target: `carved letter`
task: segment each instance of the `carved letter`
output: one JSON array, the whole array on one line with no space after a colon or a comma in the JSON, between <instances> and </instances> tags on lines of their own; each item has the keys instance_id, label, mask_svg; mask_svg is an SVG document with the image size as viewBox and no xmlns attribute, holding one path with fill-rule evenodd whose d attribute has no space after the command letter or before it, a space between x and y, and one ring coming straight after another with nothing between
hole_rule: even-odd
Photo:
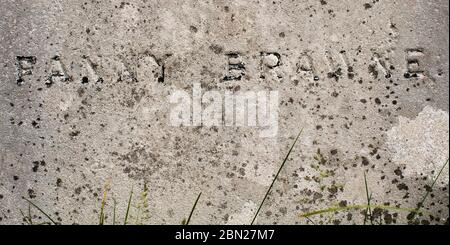
<instances>
[{"instance_id":1,"label":"carved letter","mask_svg":"<svg viewBox=\"0 0 450 245\"><path fill-rule=\"evenodd\" d=\"M36 65L36 57L32 56L17 56L16 59L16 64L18 75L17 83L19 86L23 85L24 81L23 77L27 75L32 75L32 70L35 63Z\"/></svg>"}]
</instances>

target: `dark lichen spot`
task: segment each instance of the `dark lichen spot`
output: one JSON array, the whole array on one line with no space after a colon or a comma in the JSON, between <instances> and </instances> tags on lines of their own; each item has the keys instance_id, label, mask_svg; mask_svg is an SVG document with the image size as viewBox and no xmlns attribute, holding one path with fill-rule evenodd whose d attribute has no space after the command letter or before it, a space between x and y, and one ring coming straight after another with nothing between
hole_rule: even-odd
<instances>
[{"instance_id":1,"label":"dark lichen spot","mask_svg":"<svg viewBox=\"0 0 450 245\"><path fill-rule=\"evenodd\" d=\"M240 168L239 171L239 172L241 176L245 176L245 169L244 168Z\"/></svg>"},{"instance_id":2,"label":"dark lichen spot","mask_svg":"<svg viewBox=\"0 0 450 245\"><path fill-rule=\"evenodd\" d=\"M210 45L209 48L216 54L221 54L223 52L223 48L221 46L214 44L212 45Z\"/></svg>"},{"instance_id":3,"label":"dark lichen spot","mask_svg":"<svg viewBox=\"0 0 450 245\"><path fill-rule=\"evenodd\" d=\"M400 168L396 168L398 169L394 170L394 173L398 176L402 176L402 172Z\"/></svg>"},{"instance_id":4,"label":"dark lichen spot","mask_svg":"<svg viewBox=\"0 0 450 245\"><path fill-rule=\"evenodd\" d=\"M347 221L351 221L353 217L354 216L350 213L348 213L347 216Z\"/></svg>"},{"instance_id":5,"label":"dark lichen spot","mask_svg":"<svg viewBox=\"0 0 450 245\"><path fill-rule=\"evenodd\" d=\"M82 188L81 187L77 187L75 190L75 194L80 195L82 190Z\"/></svg>"},{"instance_id":6,"label":"dark lichen spot","mask_svg":"<svg viewBox=\"0 0 450 245\"><path fill-rule=\"evenodd\" d=\"M339 68L336 71L332 72L331 72L327 74L328 78L333 78L336 80L334 81L339 81L339 79L342 75L342 70L343 69Z\"/></svg>"},{"instance_id":7,"label":"dark lichen spot","mask_svg":"<svg viewBox=\"0 0 450 245\"><path fill-rule=\"evenodd\" d=\"M74 131L69 134L71 137L75 137L79 135L80 133L80 131Z\"/></svg>"},{"instance_id":8,"label":"dark lichen spot","mask_svg":"<svg viewBox=\"0 0 450 245\"><path fill-rule=\"evenodd\" d=\"M89 78L87 77L83 77L81 83L83 84L85 84L89 83Z\"/></svg>"},{"instance_id":9,"label":"dark lichen spot","mask_svg":"<svg viewBox=\"0 0 450 245\"><path fill-rule=\"evenodd\" d=\"M369 160L365 157L362 157L362 162L363 166L368 166L370 164Z\"/></svg>"},{"instance_id":10,"label":"dark lichen spot","mask_svg":"<svg viewBox=\"0 0 450 245\"><path fill-rule=\"evenodd\" d=\"M61 187L62 185L62 179L58 178L56 182L57 187Z\"/></svg>"},{"instance_id":11,"label":"dark lichen spot","mask_svg":"<svg viewBox=\"0 0 450 245\"><path fill-rule=\"evenodd\" d=\"M38 122L33 120L31 124L34 128L38 129L39 127L39 123Z\"/></svg>"},{"instance_id":12,"label":"dark lichen spot","mask_svg":"<svg viewBox=\"0 0 450 245\"><path fill-rule=\"evenodd\" d=\"M37 161L35 161L31 164L33 164L32 170L34 171L32 172L37 172L39 168L39 162Z\"/></svg>"},{"instance_id":13,"label":"dark lichen spot","mask_svg":"<svg viewBox=\"0 0 450 245\"><path fill-rule=\"evenodd\" d=\"M29 198L34 199L36 196L35 191L31 189L28 189L28 194Z\"/></svg>"},{"instance_id":14,"label":"dark lichen spot","mask_svg":"<svg viewBox=\"0 0 450 245\"><path fill-rule=\"evenodd\" d=\"M372 75L372 77L376 78L374 79L378 78L379 73L378 72L375 65L370 65L368 69L370 75Z\"/></svg>"},{"instance_id":15,"label":"dark lichen spot","mask_svg":"<svg viewBox=\"0 0 450 245\"><path fill-rule=\"evenodd\" d=\"M198 29L194 26L190 26L190 31L194 33L197 33L198 31Z\"/></svg>"},{"instance_id":16,"label":"dark lichen spot","mask_svg":"<svg viewBox=\"0 0 450 245\"><path fill-rule=\"evenodd\" d=\"M393 218L391 214L390 215L388 211L385 211L384 214L384 220L385 224L389 225L393 223Z\"/></svg>"},{"instance_id":17,"label":"dark lichen spot","mask_svg":"<svg viewBox=\"0 0 450 245\"><path fill-rule=\"evenodd\" d=\"M407 190L405 191L409 190L408 186L406 184L402 183L398 185L397 184L397 188L400 190Z\"/></svg>"},{"instance_id":18,"label":"dark lichen spot","mask_svg":"<svg viewBox=\"0 0 450 245\"><path fill-rule=\"evenodd\" d=\"M375 98L375 102L378 106L379 105L382 103L380 99L379 98Z\"/></svg>"}]
</instances>

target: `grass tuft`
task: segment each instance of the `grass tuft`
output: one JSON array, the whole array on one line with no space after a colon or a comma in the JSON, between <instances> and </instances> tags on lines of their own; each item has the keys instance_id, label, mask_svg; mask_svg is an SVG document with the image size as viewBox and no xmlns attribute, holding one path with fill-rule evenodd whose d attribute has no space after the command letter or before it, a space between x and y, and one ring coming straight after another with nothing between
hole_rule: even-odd
<instances>
[{"instance_id":1,"label":"grass tuft","mask_svg":"<svg viewBox=\"0 0 450 245\"><path fill-rule=\"evenodd\" d=\"M300 218L305 218L309 221L314 224L314 223L311 219L311 217L328 213L333 213L357 209L365 209L364 225L366 224L368 219L373 226L373 216L372 209L391 210L409 212L408 219L412 219L418 214L425 214L425 212L421 210L425 202L432 191L439 178L442 174L444 170L447 166L449 162L448 158L446 162L442 167L433 181L431 188L428 188L427 191L419 203L418 203L416 208L404 208L382 205L372 205L372 194L369 189L367 179L366 172L364 172L364 179L366 196L367 200L367 204L363 205L352 205L343 207L339 206L332 207L303 214L300 215Z\"/></svg>"},{"instance_id":2,"label":"grass tuft","mask_svg":"<svg viewBox=\"0 0 450 245\"><path fill-rule=\"evenodd\" d=\"M23 211L20 208L20 212L23 218L23 220L26 224L31 225L33 225L33 222L31 212L31 206L29 203L28 208L28 215L25 215Z\"/></svg>"},{"instance_id":3,"label":"grass tuft","mask_svg":"<svg viewBox=\"0 0 450 245\"><path fill-rule=\"evenodd\" d=\"M420 202L418 203L416 208L414 212L411 212L409 215L409 219L413 220L418 213L417 211L419 211L423 206L428 197L431 193L433 191L434 187L442 173L447 166L449 162L449 159L447 159L445 163L442 167L438 173L431 186L424 195Z\"/></svg>"},{"instance_id":4,"label":"grass tuft","mask_svg":"<svg viewBox=\"0 0 450 245\"><path fill-rule=\"evenodd\" d=\"M333 213L343 211L365 209L367 210L369 207L368 205L350 205L348 206L343 207L339 206L336 206L324 209L311 212L303 214L300 215L300 218L306 218L306 219L310 220L311 217L318 215L329 213ZM416 209L406 208L401 208L392 206L380 205L370 205L372 206L369 206L374 209L389 210L399 211L406 212L416 212ZM423 212L419 210L418 213L423 213Z\"/></svg>"},{"instance_id":5,"label":"grass tuft","mask_svg":"<svg viewBox=\"0 0 450 245\"><path fill-rule=\"evenodd\" d=\"M192 217L197 205L200 198L202 194L203 193L199 193L199 194L192 208L188 218L187 220L183 220L182 224L183 223L185 225L189 225Z\"/></svg>"},{"instance_id":6,"label":"grass tuft","mask_svg":"<svg viewBox=\"0 0 450 245\"><path fill-rule=\"evenodd\" d=\"M369 191L367 179L366 173L364 170L364 179L365 187L367 202L367 208L365 212L364 222L364 226L366 224L368 217L372 226L373 224L373 218L371 206L372 194L370 193L369 195Z\"/></svg>"},{"instance_id":7,"label":"grass tuft","mask_svg":"<svg viewBox=\"0 0 450 245\"><path fill-rule=\"evenodd\" d=\"M104 225L105 219L104 209L106 205L107 195L110 189L110 181L107 181L104 188L103 198L101 203L101 207L99 219L99 225Z\"/></svg>"},{"instance_id":8,"label":"grass tuft","mask_svg":"<svg viewBox=\"0 0 450 245\"><path fill-rule=\"evenodd\" d=\"M116 214L117 202L115 198L113 198L113 219L112 224L115 225L116 225Z\"/></svg>"},{"instance_id":9,"label":"grass tuft","mask_svg":"<svg viewBox=\"0 0 450 245\"><path fill-rule=\"evenodd\" d=\"M132 186L132 190L131 190L127 206L126 214L124 220L124 225L127 225L128 223L129 213L132 201L133 193L133 188Z\"/></svg>"},{"instance_id":10,"label":"grass tuft","mask_svg":"<svg viewBox=\"0 0 450 245\"><path fill-rule=\"evenodd\" d=\"M52 219L50 215L49 215L38 206L28 199L24 197L21 197L25 200L31 205L34 207L50 220L52 224L57 225L59 225L59 223ZM30 222L31 220L31 214L28 215L30 215ZM31 213L31 211L29 212Z\"/></svg>"},{"instance_id":11,"label":"grass tuft","mask_svg":"<svg viewBox=\"0 0 450 245\"><path fill-rule=\"evenodd\" d=\"M295 146L303 131L303 128L297 136L289 151L281 165L269 188L268 189L262 201L259 206L257 211L254 216L253 221L252 219L251 225L253 225L265 201L270 193L271 189L273 188L274 184L286 163L287 162L290 155Z\"/></svg>"},{"instance_id":12,"label":"grass tuft","mask_svg":"<svg viewBox=\"0 0 450 245\"><path fill-rule=\"evenodd\" d=\"M137 212L136 219L135 223L138 225L142 225L146 223L150 218L150 214L148 200L149 189L148 188L147 183L144 183L143 191L142 191L140 195L139 200L137 207Z\"/></svg>"}]
</instances>

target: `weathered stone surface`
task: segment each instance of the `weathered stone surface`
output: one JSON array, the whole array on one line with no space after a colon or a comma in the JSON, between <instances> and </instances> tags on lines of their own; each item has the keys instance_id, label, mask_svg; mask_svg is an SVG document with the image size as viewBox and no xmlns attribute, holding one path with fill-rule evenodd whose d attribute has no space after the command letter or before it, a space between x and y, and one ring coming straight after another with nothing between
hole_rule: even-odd
<instances>
[{"instance_id":1,"label":"weathered stone surface","mask_svg":"<svg viewBox=\"0 0 450 245\"><path fill-rule=\"evenodd\" d=\"M390 1L385 0L217 1L120 1L4 0L0 5L0 224L25 224L20 211L29 209L25 196L64 224L97 224L105 186L110 185L106 209L108 223L112 222L113 199L117 201L117 215L123 218L130 191L134 189L131 223L160 224L179 224L187 216L198 193L203 194L191 223L198 224L248 224L251 219L295 137L302 127L304 131L256 221L260 224L308 224L299 214L327 207L363 204L367 203L363 172L367 171L368 186L373 194L372 203L414 209L431 185L433 178L448 158L449 29L447 1L404 0ZM175 127L171 125L169 95L180 90L191 94L195 83L200 83L202 92L215 91L220 94L250 91L277 91L279 96L278 129L275 136L261 137L261 128L228 126L189 126ZM376 210L376 218L386 224L404 223L443 224L448 218L448 167L424 205L428 214L408 220L408 213L397 210ZM360 210L352 210L311 218L314 222L326 224L361 224L364 218ZM148 208L140 201L145 182L148 187ZM41 213L32 209L35 220L47 221ZM149 218L139 215L139 207L148 210Z\"/></svg>"}]
</instances>

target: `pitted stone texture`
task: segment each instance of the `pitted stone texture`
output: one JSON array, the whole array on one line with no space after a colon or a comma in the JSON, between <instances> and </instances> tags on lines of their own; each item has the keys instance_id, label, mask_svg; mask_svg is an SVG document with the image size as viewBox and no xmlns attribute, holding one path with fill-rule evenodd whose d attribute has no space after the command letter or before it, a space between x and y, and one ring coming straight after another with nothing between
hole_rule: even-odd
<instances>
[{"instance_id":1,"label":"pitted stone texture","mask_svg":"<svg viewBox=\"0 0 450 245\"><path fill-rule=\"evenodd\" d=\"M108 224L112 221L113 198L117 201L118 217L124 217L130 190L134 191L131 223L136 221L143 183L149 186L149 224L179 224L189 213L199 192L203 194L191 223L198 224L248 223L298 132L304 128L302 136L261 211L257 224L308 224L299 214L336 205L364 204L366 200L363 174L366 170L374 204L414 208L432 183L431 175L410 175L410 170L432 170L448 157L448 151L443 150L449 139L442 136L448 128L449 61L448 56L448 2L443 0L431 1L420 0L374 1L356 0L240 1L119 1L5 0L0 3L0 224L24 224L20 210L28 210L24 195L64 224L96 224L106 183L111 183L106 209ZM280 92L279 134L273 138L260 138L257 128L213 127L171 127L169 120L171 107L168 96L177 89L190 92L195 82L201 83L203 91L235 92L271 90ZM431 215L408 220L405 212L377 210L377 219L386 224L404 223L439 224L448 219L448 169L424 206ZM364 217L359 210L311 218L318 224L361 224ZM426 133L425 142L445 144L433 147L419 141L420 131ZM422 165L431 156L429 150L437 154L432 165ZM46 221L44 216L34 209L35 220ZM427 152L415 161L408 160L418 152ZM412 136L417 144L403 142ZM419 129L411 134L405 128L411 127Z\"/></svg>"},{"instance_id":2,"label":"pitted stone texture","mask_svg":"<svg viewBox=\"0 0 450 245\"><path fill-rule=\"evenodd\" d=\"M388 144L395 154L393 159L395 163L406 166L405 171L405 175L412 176L430 176L437 175L440 170L448 158L449 142L449 114L443 111L437 111L428 105L413 121L407 118L400 117L398 126L392 128L388 133ZM442 186L448 185L448 173L444 173L437 183Z\"/></svg>"}]
</instances>

